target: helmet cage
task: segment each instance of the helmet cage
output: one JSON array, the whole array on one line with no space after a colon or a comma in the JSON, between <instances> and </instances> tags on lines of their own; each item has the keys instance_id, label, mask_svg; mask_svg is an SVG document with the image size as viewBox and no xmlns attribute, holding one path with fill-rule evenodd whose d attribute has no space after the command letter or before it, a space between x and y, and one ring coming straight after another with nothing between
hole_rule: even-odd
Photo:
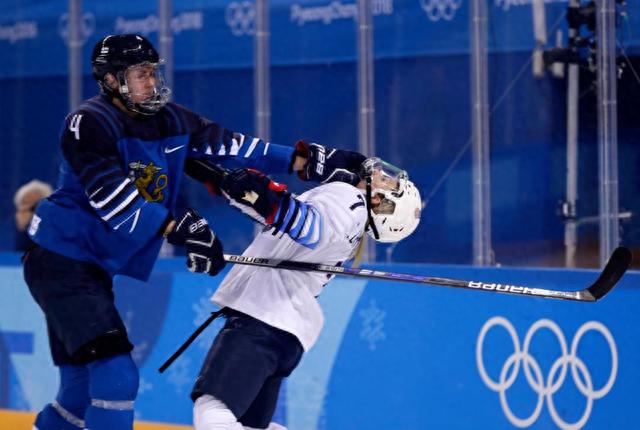
<instances>
[{"instance_id":1,"label":"helmet cage","mask_svg":"<svg viewBox=\"0 0 640 430\"><path fill-rule=\"evenodd\" d=\"M147 61L129 66L125 69L115 73L119 84L119 90L114 92L124 103L129 110L145 115L152 115L156 113L170 100L171 90L166 84L163 71L164 67L164 60L160 59L155 63ZM149 93L142 91L145 84L144 79L155 78L155 84ZM138 71L151 67L152 71ZM149 72L153 76L148 76Z\"/></svg>"},{"instance_id":2,"label":"helmet cage","mask_svg":"<svg viewBox=\"0 0 640 430\"><path fill-rule=\"evenodd\" d=\"M421 207L421 201L418 191L408 177L407 172L376 157L365 160L362 167L362 175L365 179L368 214L368 232L376 241L389 243L398 241L412 233L418 225ZM377 197L377 203L373 203L373 197Z\"/></svg>"}]
</instances>

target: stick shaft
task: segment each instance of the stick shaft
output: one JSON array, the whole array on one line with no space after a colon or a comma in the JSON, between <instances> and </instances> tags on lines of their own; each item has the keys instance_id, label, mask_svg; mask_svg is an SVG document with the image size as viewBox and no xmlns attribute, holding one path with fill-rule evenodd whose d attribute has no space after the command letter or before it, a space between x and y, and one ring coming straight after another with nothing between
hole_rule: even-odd
<instances>
[{"instance_id":1,"label":"stick shaft","mask_svg":"<svg viewBox=\"0 0 640 430\"><path fill-rule=\"evenodd\" d=\"M331 274L382 280L406 282L458 288L516 295L580 301L594 301L593 297L586 290L578 291L561 291L498 283L490 283L479 281L471 281L398 273L375 270L336 266L305 262L225 254L225 260L230 263L265 267L276 269L319 272Z\"/></svg>"}]
</instances>

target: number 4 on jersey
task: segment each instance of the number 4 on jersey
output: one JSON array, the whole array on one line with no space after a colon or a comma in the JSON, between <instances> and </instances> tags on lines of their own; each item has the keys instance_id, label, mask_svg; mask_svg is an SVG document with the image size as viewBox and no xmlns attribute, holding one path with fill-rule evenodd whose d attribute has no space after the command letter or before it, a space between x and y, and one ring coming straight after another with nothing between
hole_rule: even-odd
<instances>
[{"instance_id":1,"label":"number 4 on jersey","mask_svg":"<svg viewBox=\"0 0 640 430\"><path fill-rule=\"evenodd\" d=\"M69 125L69 130L74 133L75 139L78 140L80 139L79 128L80 122L82 118L83 114L77 114L72 117L72 118Z\"/></svg>"}]
</instances>

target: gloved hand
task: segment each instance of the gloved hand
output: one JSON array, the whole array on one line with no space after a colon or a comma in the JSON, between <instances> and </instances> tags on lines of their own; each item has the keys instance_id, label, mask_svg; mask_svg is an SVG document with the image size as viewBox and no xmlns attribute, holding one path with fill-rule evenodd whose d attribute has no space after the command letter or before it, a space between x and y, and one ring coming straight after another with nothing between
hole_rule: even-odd
<instances>
[{"instance_id":1,"label":"gloved hand","mask_svg":"<svg viewBox=\"0 0 640 430\"><path fill-rule=\"evenodd\" d=\"M181 217L176 220L176 224L174 228L167 236L168 241L172 244L185 246L187 254L187 267L191 272L204 273L214 276L220 272L226 264L223 255L223 249L221 243L210 228L206 219L200 216L195 209L189 208Z\"/></svg>"},{"instance_id":2,"label":"gloved hand","mask_svg":"<svg viewBox=\"0 0 640 430\"><path fill-rule=\"evenodd\" d=\"M272 224L281 202L283 198L286 198L289 194L286 185L275 182L258 170L252 169L238 168L225 175L223 179L219 182L218 187L222 195L229 199L231 205L239 209L261 223L268 225Z\"/></svg>"},{"instance_id":3,"label":"gloved hand","mask_svg":"<svg viewBox=\"0 0 640 430\"><path fill-rule=\"evenodd\" d=\"M339 181L349 183L354 186L358 184L361 179L359 175L361 164L367 158L358 152L328 148L314 143L308 144L303 141L298 141L295 147L295 155L306 158L307 162L302 170L298 171L298 176L305 181L314 181L324 183Z\"/></svg>"}]
</instances>

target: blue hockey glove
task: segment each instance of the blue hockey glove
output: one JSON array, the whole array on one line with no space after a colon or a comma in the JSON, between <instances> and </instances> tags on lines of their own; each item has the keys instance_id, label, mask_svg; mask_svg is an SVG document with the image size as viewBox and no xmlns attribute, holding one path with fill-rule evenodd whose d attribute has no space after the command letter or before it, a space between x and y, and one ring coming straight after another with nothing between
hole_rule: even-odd
<instances>
[{"instance_id":1,"label":"blue hockey glove","mask_svg":"<svg viewBox=\"0 0 640 430\"><path fill-rule=\"evenodd\" d=\"M268 225L272 224L282 200L289 195L286 185L275 182L258 170L240 168L232 171L225 175L223 180L217 184L222 195L229 199L230 204L260 223Z\"/></svg>"},{"instance_id":2,"label":"blue hockey glove","mask_svg":"<svg viewBox=\"0 0 640 430\"><path fill-rule=\"evenodd\" d=\"M354 186L358 184L361 179L359 175L361 164L367 158L358 152L330 148L316 144L309 144L303 141L298 141L295 147L295 155L308 159L302 171L298 171L298 176L305 181L314 181L324 183L339 181L349 183Z\"/></svg>"},{"instance_id":3,"label":"blue hockey glove","mask_svg":"<svg viewBox=\"0 0 640 430\"><path fill-rule=\"evenodd\" d=\"M176 225L172 232L168 234L167 238L170 243L177 245L182 245L186 248L187 256L187 266L190 271L200 273L206 273L211 276L215 276L224 268L225 264L222 245L209 226L207 220L199 215L195 209L187 209L185 213L176 221Z\"/></svg>"}]
</instances>

